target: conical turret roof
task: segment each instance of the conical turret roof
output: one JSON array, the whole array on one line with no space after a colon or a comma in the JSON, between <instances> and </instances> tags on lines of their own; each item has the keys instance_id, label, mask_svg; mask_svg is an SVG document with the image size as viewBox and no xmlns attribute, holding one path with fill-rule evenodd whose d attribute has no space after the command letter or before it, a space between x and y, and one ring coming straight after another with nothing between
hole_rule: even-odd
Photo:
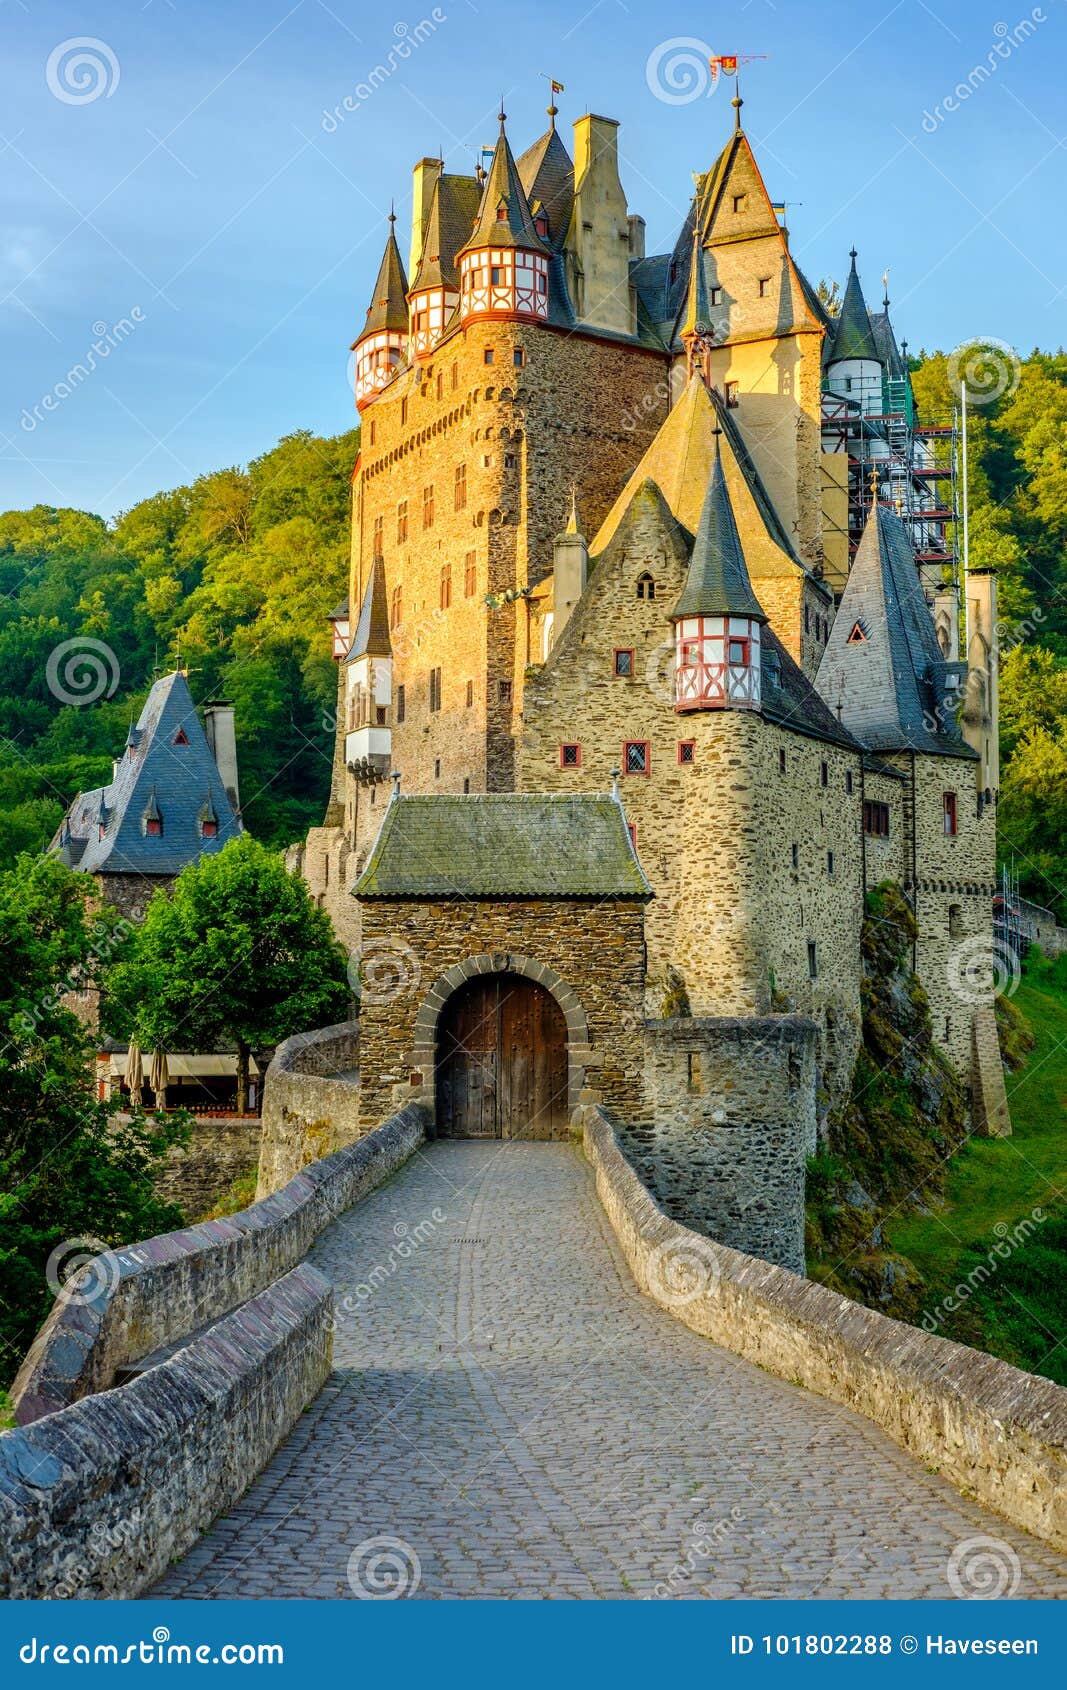
<instances>
[{"instance_id":1,"label":"conical turret roof","mask_svg":"<svg viewBox=\"0 0 1067 1690\"><path fill-rule=\"evenodd\" d=\"M574 199L574 164L553 124L517 161L517 171L530 205L541 202L548 220L549 244L557 248L563 245L570 223Z\"/></svg>"},{"instance_id":2,"label":"conical turret roof","mask_svg":"<svg viewBox=\"0 0 1067 1690\"><path fill-rule=\"evenodd\" d=\"M832 358L833 362L849 359L862 359L880 361L870 320L856 268L856 250L851 249L851 266L835 331Z\"/></svg>"},{"instance_id":3,"label":"conical turret roof","mask_svg":"<svg viewBox=\"0 0 1067 1690\"><path fill-rule=\"evenodd\" d=\"M390 330L406 333L408 326L407 279L394 232L395 216L390 213L390 230L364 326L360 333L360 341L370 333Z\"/></svg>"},{"instance_id":4,"label":"conical turret roof","mask_svg":"<svg viewBox=\"0 0 1067 1690\"><path fill-rule=\"evenodd\" d=\"M346 663L365 656L380 657L391 657L384 561L379 556L374 562L364 595L352 642L345 659Z\"/></svg>"},{"instance_id":5,"label":"conical turret roof","mask_svg":"<svg viewBox=\"0 0 1067 1690\"><path fill-rule=\"evenodd\" d=\"M710 315L704 261L698 230L694 227L691 260L684 315L678 331L683 340L690 337L712 337L713 331Z\"/></svg>"},{"instance_id":6,"label":"conical turret roof","mask_svg":"<svg viewBox=\"0 0 1067 1690\"><path fill-rule=\"evenodd\" d=\"M672 620L704 616L740 616L766 622L767 618L752 588L727 487L716 433L714 463L693 547L686 584L672 614Z\"/></svg>"},{"instance_id":7,"label":"conical turret roof","mask_svg":"<svg viewBox=\"0 0 1067 1690\"><path fill-rule=\"evenodd\" d=\"M488 246L500 248L521 248L545 254L550 250L536 233L529 205L505 131L505 114L500 113L500 132L484 188L473 233L461 251L465 252Z\"/></svg>"},{"instance_id":8,"label":"conical turret roof","mask_svg":"<svg viewBox=\"0 0 1067 1690\"><path fill-rule=\"evenodd\" d=\"M455 267L457 254L466 241L479 207L481 190L474 176L441 174L435 184L417 274L412 280L411 293L438 286L456 290L458 284Z\"/></svg>"}]
</instances>

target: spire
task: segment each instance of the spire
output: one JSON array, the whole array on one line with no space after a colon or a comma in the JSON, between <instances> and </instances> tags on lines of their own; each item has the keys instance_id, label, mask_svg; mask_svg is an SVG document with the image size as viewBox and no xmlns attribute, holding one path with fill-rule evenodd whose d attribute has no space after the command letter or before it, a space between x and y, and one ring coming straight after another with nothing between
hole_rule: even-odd
<instances>
[{"instance_id":1,"label":"spire","mask_svg":"<svg viewBox=\"0 0 1067 1690\"><path fill-rule=\"evenodd\" d=\"M709 355L714 334L710 316L703 256L698 225L694 223L692 249L684 318L679 333L687 354L687 375L691 378L699 361L704 380L710 385Z\"/></svg>"},{"instance_id":2,"label":"spire","mask_svg":"<svg viewBox=\"0 0 1067 1690\"><path fill-rule=\"evenodd\" d=\"M408 325L407 280L395 235L395 212L391 209L389 216L390 230L364 326L360 333L360 339L373 332L388 330L406 333Z\"/></svg>"},{"instance_id":3,"label":"spire","mask_svg":"<svg viewBox=\"0 0 1067 1690\"><path fill-rule=\"evenodd\" d=\"M831 363L854 359L880 361L868 312L856 268L857 251L854 247L850 252L851 266L836 327Z\"/></svg>"},{"instance_id":4,"label":"spire","mask_svg":"<svg viewBox=\"0 0 1067 1690\"><path fill-rule=\"evenodd\" d=\"M767 618L753 592L725 479L720 450L720 430L715 430L715 459L693 547L686 584L670 618L676 622L684 618L711 616L736 616L766 622Z\"/></svg>"},{"instance_id":5,"label":"spire","mask_svg":"<svg viewBox=\"0 0 1067 1690\"><path fill-rule=\"evenodd\" d=\"M384 560L376 556L364 595L359 616L345 661L352 662L364 656L391 657Z\"/></svg>"},{"instance_id":6,"label":"spire","mask_svg":"<svg viewBox=\"0 0 1067 1690\"><path fill-rule=\"evenodd\" d=\"M744 104L739 92L739 83L738 85L738 91L732 99L731 104L734 110L735 116L735 133L740 133L742 128L741 121L741 109Z\"/></svg>"},{"instance_id":7,"label":"spire","mask_svg":"<svg viewBox=\"0 0 1067 1690\"><path fill-rule=\"evenodd\" d=\"M572 482L572 492L570 512L565 530L565 534L577 536L581 534L576 503L576 487Z\"/></svg>"},{"instance_id":8,"label":"spire","mask_svg":"<svg viewBox=\"0 0 1067 1690\"><path fill-rule=\"evenodd\" d=\"M548 249L537 234L531 216L529 204L505 131L506 116L502 107L499 116L500 130L489 171L486 178L473 232L459 255L481 247L512 248L518 247L538 253L546 253Z\"/></svg>"}]
</instances>

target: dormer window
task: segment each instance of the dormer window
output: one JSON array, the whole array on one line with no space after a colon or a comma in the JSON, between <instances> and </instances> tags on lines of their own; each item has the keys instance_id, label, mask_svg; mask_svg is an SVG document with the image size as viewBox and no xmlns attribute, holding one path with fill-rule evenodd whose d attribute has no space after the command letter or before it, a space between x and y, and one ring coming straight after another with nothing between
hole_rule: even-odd
<instances>
[{"instance_id":1,"label":"dormer window","mask_svg":"<svg viewBox=\"0 0 1067 1690\"><path fill-rule=\"evenodd\" d=\"M720 286L712 286L709 291L709 303L711 307L720 307L723 302L723 288Z\"/></svg>"},{"instance_id":2,"label":"dormer window","mask_svg":"<svg viewBox=\"0 0 1067 1690\"><path fill-rule=\"evenodd\" d=\"M543 238L548 234L548 226L547 219L542 215L535 218L535 230L538 235Z\"/></svg>"},{"instance_id":3,"label":"dormer window","mask_svg":"<svg viewBox=\"0 0 1067 1690\"><path fill-rule=\"evenodd\" d=\"M183 728L179 727L173 738L172 744L179 746L188 746L189 742L188 738Z\"/></svg>"},{"instance_id":4,"label":"dormer window","mask_svg":"<svg viewBox=\"0 0 1067 1690\"><path fill-rule=\"evenodd\" d=\"M763 277L759 279L758 285L759 297L767 297L770 291L771 278L767 277Z\"/></svg>"},{"instance_id":5,"label":"dormer window","mask_svg":"<svg viewBox=\"0 0 1067 1690\"><path fill-rule=\"evenodd\" d=\"M153 816L149 816L145 818L145 833L147 836L158 837L162 836L163 830L163 822L161 814Z\"/></svg>"},{"instance_id":6,"label":"dormer window","mask_svg":"<svg viewBox=\"0 0 1067 1690\"><path fill-rule=\"evenodd\" d=\"M725 384L725 401L727 408L737 408L739 404L739 383L736 381L727 381Z\"/></svg>"},{"instance_id":7,"label":"dormer window","mask_svg":"<svg viewBox=\"0 0 1067 1690\"><path fill-rule=\"evenodd\" d=\"M750 643L748 638L742 637L730 637L728 644L728 662L732 665L748 665L750 658Z\"/></svg>"},{"instance_id":8,"label":"dormer window","mask_svg":"<svg viewBox=\"0 0 1067 1690\"><path fill-rule=\"evenodd\" d=\"M847 643L864 643L868 640L868 635L862 621L858 620L853 626L847 638Z\"/></svg>"},{"instance_id":9,"label":"dormer window","mask_svg":"<svg viewBox=\"0 0 1067 1690\"><path fill-rule=\"evenodd\" d=\"M746 210L747 202L747 194L741 193L733 196L733 210L734 214L741 214Z\"/></svg>"},{"instance_id":10,"label":"dormer window","mask_svg":"<svg viewBox=\"0 0 1067 1690\"><path fill-rule=\"evenodd\" d=\"M501 202L496 209L496 220L503 223L507 218L507 208L505 203Z\"/></svg>"},{"instance_id":11,"label":"dormer window","mask_svg":"<svg viewBox=\"0 0 1067 1690\"><path fill-rule=\"evenodd\" d=\"M638 579L636 586L636 595L638 599L654 600L656 596L656 586L654 578L646 571Z\"/></svg>"}]
</instances>

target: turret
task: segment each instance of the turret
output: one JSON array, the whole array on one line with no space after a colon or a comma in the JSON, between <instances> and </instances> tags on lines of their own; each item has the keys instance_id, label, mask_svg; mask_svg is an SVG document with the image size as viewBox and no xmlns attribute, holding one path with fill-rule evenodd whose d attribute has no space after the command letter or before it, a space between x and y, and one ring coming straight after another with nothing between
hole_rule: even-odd
<instances>
[{"instance_id":1,"label":"turret","mask_svg":"<svg viewBox=\"0 0 1067 1690\"><path fill-rule=\"evenodd\" d=\"M357 407L362 411L391 379L404 356L408 325L407 283L401 258L395 237L395 215L390 212L390 230L364 328L352 347L356 355L355 394Z\"/></svg>"},{"instance_id":2,"label":"turret","mask_svg":"<svg viewBox=\"0 0 1067 1690\"><path fill-rule=\"evenodd\" d=\"M388 623L384 561L379 557L375 559L346 663L346 721L345 764L363 784L373 784L385 777L391 767L392 657Z\"/></svg>"},{"instance_id":3,"label":"turret","mask_svg":"<svg viewBox=\"0 0 1067 1690\"><path fill-rule=\"evenodd\" d=\"M463 322L475 317L512 316L544 321L548 315L548 247L538 234L505 132L505 113L500 113L500 132L483 191L473 234L458 256L460 275L460 312Z\"/></svg>"},{"instance_id":4,"label":"turret","mask_svg":"<svg viewBox=\"0 0 1067 1690\"><path fill-rule=\"evenodd\" d=\"M686 353L688 379L697 371L702 377L706 385L710 386L710 357L714 339L709 307L703 258L698 229L694 224L692 254L685 309L679 334Z\"/></svg>"},{"instance_id":5,"label":"turret","mask_svg":"<svg viewBox=\"0 0 1067 1690\"><path fill-rule=\"evenodd\" d=\"M995 802L999 786L999 659L997 633L998 607L996 573L990 569L971 569L965 578L967 674L962 723L963 738L978 753L977 783L980 805Z\"/></svg>"},{"instance_id":6,"label":"turret","mask_svg":"<svg viewBox=\"0 0 1067 1690\"><path fill-rule=\"evenodd\" d=\"M832 355L827 366L827 386L831 392L854 402L864 414L876 415L881 413L883 368L877 352L874 334L856 268L856 248L850 251L851 267L834 334Z\"/></svg>"},{"instance_id":7,"label":"turret","mask_svg":"<svg viewBox=\"0 0 1067 1690\"><path fill-rule=\"evenodd\" d=\"M588 567L588 548L586 539L580 528L575 496L572 490L571 510L565 530L556 537L553 543L553 585L551 638L553 642L558 639L585 589Z\"/></svg>"},{"instance_id":8,"label":"turret","mask_svg":"<svg viewBox=\"0 0 1067 1690\"><path fill-rule=\"evenodd\" d=\"M459 299L459 279L456 266L456 250L463 236L455 233L470 228L480 202L480 191L475 178L438 174L420 244L420 258L409 293L409 355L416 360L431 353L451 320Z\"/></svg>"},{"instance_id":9,"label":"turret","mask_svg":"<svg viewBox=\"0 0 1067 1690\"><path fill-rule=\"evenodd\" d=\"M752 589L726 484L719 445L720 430L716 429L714 463L693 547L686 583L671 616L676 633L676 709L680 712L717 708L759 708L761 703L760 662L761 627L768 620Z\"/></svg>"}]
</instances>

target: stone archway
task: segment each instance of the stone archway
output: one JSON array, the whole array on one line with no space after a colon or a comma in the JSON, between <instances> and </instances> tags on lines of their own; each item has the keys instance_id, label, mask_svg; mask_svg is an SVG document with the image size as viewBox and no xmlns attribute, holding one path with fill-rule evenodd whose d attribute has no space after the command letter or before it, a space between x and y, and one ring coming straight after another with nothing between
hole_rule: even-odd
<instances>
[{"instance_id":1,"label":"stone archway","mask_svg":"<svg viewBox=\"0 0 1067 1690\"><path fill-rule=\"evenodd\" d=\"M551 995L562 1014L566 1030L567 1086L567 1110L572 1113L579 1103L590 1053L588 1024L586 1014L574 990L549 966L523 954L509 953L485 953L470 958L449 968L436 980L419 1007L414 1028L413 1067L428 1078L435 1074L440 1019L446 1005L457 991L480 976L501 975L521 976L541 986Z\"/></svg>"}]
</instances>

